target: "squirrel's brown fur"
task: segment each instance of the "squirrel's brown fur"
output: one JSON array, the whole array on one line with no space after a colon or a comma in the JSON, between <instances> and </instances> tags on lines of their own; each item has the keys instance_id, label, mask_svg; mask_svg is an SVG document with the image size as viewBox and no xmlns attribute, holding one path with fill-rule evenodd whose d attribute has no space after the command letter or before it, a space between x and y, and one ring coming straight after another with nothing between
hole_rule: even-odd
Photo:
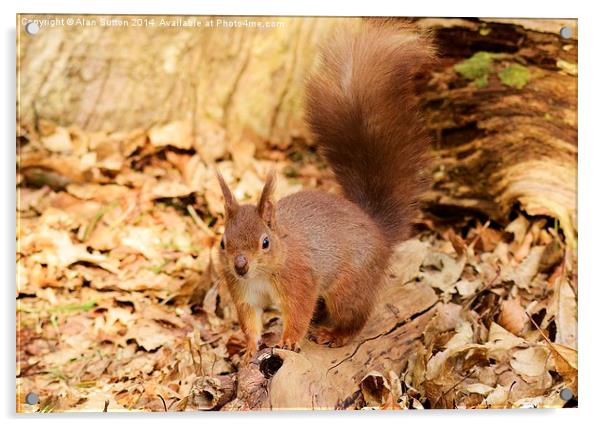
<instances>
[{"instance_id":1,"label":"squirrel's brown fur","mask_svg":"<svg viewBox=\"0 0 602 427\"><path fill-rule=\"evenodd\" d=\"M284 328L281 346L295 350L306 333L319 343L342 345L363 327L370 314L382 282L393 246L409 237L418 198L424 187L423 175L427 164L428 139L418 111L418 102L413 89L413 77L425 65L432 61L435 53L428 36L406 23L395 25L373 20L357 29L346 28L340 31L323 47L321 64L307 86L307 121L319 147L332 168L344 194L338 195L316 190L302 191L284 198L275 204L273 200L274 176L269 175L258 205L238 205L223 179L219 176L226 203L226 223L221 252L223 274L237 309L242 328L248 339L246 360L255 352L261 333L261 313L266 304L275 303L282 312Z\"/></svg>"}]
</instances>

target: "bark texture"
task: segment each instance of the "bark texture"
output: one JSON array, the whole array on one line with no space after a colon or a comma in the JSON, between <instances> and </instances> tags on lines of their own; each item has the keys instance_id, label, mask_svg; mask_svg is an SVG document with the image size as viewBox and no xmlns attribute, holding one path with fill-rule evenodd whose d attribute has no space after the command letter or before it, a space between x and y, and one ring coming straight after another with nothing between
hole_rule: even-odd
<instances>
[{"instance_id":1,"label":"bark texture","mask_svg":"<svg viewBox=\"0 0 602 427\"><path fill-rule=\"evenodd\" d=\"M67 27L42 28L36 36L30 36L20 26L18 55L21 74L19 96L20 122L26 125L42 118L64 125L77 125L86 130L125 131L137 128L148 128L158 123L183 121L191 127L195 139L225 138L234 143L246 137L258 143L268 141L278 143L303 134L301 105L304 79L316 56L318 41L340 20L334 19L253 18L254 21L281 23L282 27L270 29L246 28L158 28L159 20L176 18L156 16L155 27ZM199 21L217 21L218 17L197 17ZM26 16L31 19L48 19L48 16Z\"/></svg>"},{"instance_id":2,"label":"bark texture","mask_svg":"<svg viewBox=\"0 0 602 427\"><path fill-rule=\"evenodd\" d=\"M577 34L573 22L514 20L500 22L426 19L420 24L434 29L440 48L439 68L430 76L424 92L425 114L436 141L434 185L427 198L427 204L432 211L442 216L471 213L481 214L505 224L512 208L517 204L530 215L544 215L558 219L568 242L575 245L577 237L577 42L575 38L564 39L558 34L563 26L572 28L572 35Z\"/></svg>"}]
</instances>

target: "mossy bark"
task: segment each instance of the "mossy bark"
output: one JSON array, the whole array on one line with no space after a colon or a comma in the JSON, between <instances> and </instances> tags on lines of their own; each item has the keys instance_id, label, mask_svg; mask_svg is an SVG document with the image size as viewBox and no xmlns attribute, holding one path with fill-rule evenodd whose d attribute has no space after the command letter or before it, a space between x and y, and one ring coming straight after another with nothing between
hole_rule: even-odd
<instances>
[{"instance_id":1,"label":"mossy bark","mask_svg":"<svg viewBox=\"0 0 602 427\"><path fill-rule=\"evenodd\" d=\"M435 159L434 184L426 199L426 206L432 212L447 219L451 216L480 215L505 224L513 207L518 206L531 215L543 215L558 219L568 242L574 246L577 238L577 42L575 38L565 39L559 36L560 27L569 26L576 35L575 22L515 20L509 23L461 20L426 19L421 24L433 29L440 46L440 60L438 68L423 80L424 112L436 144L433 154Z\"/></svg>"}]
</instances>

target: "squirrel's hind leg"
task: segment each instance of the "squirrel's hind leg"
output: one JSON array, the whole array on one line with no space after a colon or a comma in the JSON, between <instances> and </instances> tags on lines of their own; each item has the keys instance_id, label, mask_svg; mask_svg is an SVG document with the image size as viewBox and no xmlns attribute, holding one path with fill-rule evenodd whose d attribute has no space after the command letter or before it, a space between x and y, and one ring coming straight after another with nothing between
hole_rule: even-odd
<instances>
[{"instance_id":1,"label":"squirrel's hind leg","mask_svg":"<svg viewBox=\"0 0 602 427\"><path fill-rule=\"evenodd\" d=\"M374 278L369 274L348 274L339 276L323 297L326 314L320 321L312 323L308 336L318 344L324 344L333 347L339 347L345 345L363 328L371 313L376 299L379 286L374 283L381 280L381 274L373 271Z\"/></svg>"}]
</instances>

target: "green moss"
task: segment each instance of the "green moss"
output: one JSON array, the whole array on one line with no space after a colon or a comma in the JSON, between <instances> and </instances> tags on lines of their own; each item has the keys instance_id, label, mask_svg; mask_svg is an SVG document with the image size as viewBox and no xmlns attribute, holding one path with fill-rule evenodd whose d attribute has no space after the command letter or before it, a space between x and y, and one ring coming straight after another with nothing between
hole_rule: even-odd
<instances>
[{"instance_id":1,"label":"green moss","mask_svg":"<svg viewBox=\"0 0 602 427\"><path fill-rule=\"evenodd\" d=\"M454 67L454 71L466 79L474 81L476 86L479 88L487 87L489 74L493 71L493 61L505 57L504 54L485 52L476 52L473 56L466 60L455 65Z\"/></svg>"},{"instance_id":2,"label":"green moss","mask_svg":"<svg viewBox=\"0 0 602 427\"><path fill-rule=\"evenodd\" d=\"M483 88L487 87L488 81L488 74L486 74L474 80L475 83L478 88Z\"/></svg>"},{"instance_id":3,"label":"green moss","mask_svg":"<svg viewBox=\"0 0 602 427\"><path fill-rule=\"evenodd\" d=\"M53 307L48 310L51 313L71 313L81 311L89 311L96 307L97 303L93 300L79 304L66 304Z\"/></svg>"},{"instance_id":4,"label":"green moss","mask_svg":"<svg viewBox=\"0 0 602 427\"><path fill-rule=\"evenodd\" d=\"M283 170L284 175L288 178L295 178L299 177L299 173L297 169L293 166L291 165L287 165Z\"/></svg>"},{"instance_id":5,"label":"green moss","mask_svg":"<svg viewBox=\"0 0 602 427\"><path fill-rule=\"evenodd\" d=\"M513 87L517 89L521 89L528 83L531 78L531 74L528 68L518 64L513 64L508 66L498 73L499 78L503 84Z\"/></svg>"},{"instance_id":6,"label":"green moss","mask_svg":"<svg viewBox=\"0 0 602 427\"><path fill-rule=\"evenodd\" d=\"M484 26L480 28L479 29L479 34L483 36L487 36L491 31L491 28Z\"/></svg>"},{"instance_id":7,"label":"green moss","mask_svg":"<svg viewBox=\"0 0 602 427\"><path fill-rule=\"evenodd\" d=\"M454 66L454 71L461 75L461 76L470 80L485 79L486 84L488 74L490 73L492 64L493 54L486 52L478 52L468 59Z\"/></svg>"}]
</instances>

